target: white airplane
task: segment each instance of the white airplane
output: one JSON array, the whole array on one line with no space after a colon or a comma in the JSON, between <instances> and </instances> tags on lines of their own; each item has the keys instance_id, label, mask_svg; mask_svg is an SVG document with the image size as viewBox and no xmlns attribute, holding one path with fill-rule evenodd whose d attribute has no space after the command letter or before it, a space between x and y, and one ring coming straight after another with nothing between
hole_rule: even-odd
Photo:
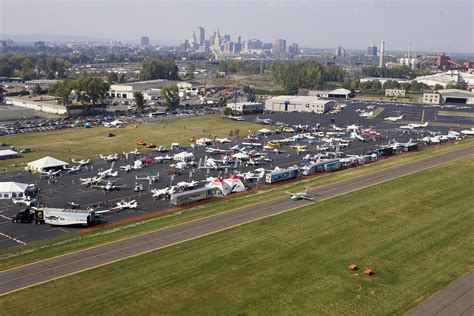
<instances>
[{"instance_id":1,"label":"white airplane","mask_svg":"<svg viewBox=\"0 0 474 316\"><path fill-rule=\"evenodd\" d=\"M218 154L222 154L227 153L227 150L222 149L210 148L206 148L206 152L212 154L210 155Z\"/></svg>"},{"instance_id":2,"label":"white airplane","mask_svg":"<svg viewBox=\"0 0 474 316\"><path fill-rule=\"evenodd\" d=\"M286 193L290 195L291 200L295 201L298 200L308 200L313 201L313 198L309 196L308 197L308 192L309 188L305 188L307 189L303 192L296 193L286 192Z\"/></svg>"},{"instance_id":3,"label":"white airplane","mask_svg":"<svg viewBox=\"0 0 474 316\"><path fill-rule=\"evenodd\" d=\"M80 205L79 203L73 202L66 202L66 205L69 206L74 209L78 208Z\"/></svg>"},{"instance_id":4,"label":"white airplane","mask_svg":"<svg viewBox=\"0 0 474 316\"><path fill-rule=\"evenodd\" d=\"M52 177L57 175L62 172L60 171L62 170L53 171L55 170L48 170L50 171L41 172L42 177L43 176Z\"/></svg>"},{"instance_id":5,"label":"white airplane","mask_svg":"<svg viewBox=\"0 0 474 316\"><path fill-rule=\"evenodd\" d=\"M407 125L403 125L399 127L402 129L409 130L412 130L418 128L423 128L428 126L428 122L423 123L425 124L411 123Z\"/></svg>"},{"instance_id":6,"label":"white airplane","mask_svg":"<svg viewBox=\"0 0 474 316\"><path fill-rule=\"evenodd\" d=\"M100 172L98 172L97 176L105 178L110 177L118 177L118 169L117 171L113 171L114 166L115 162L112 162L111 167L111 168L105 170Z\"/></svg>"},{"instance_id":7,"label":"white airplane","mask_svg":"<svg viewBox=\"0 0 474 316\"><path fill-rule=\"evenodd\" d=\"M106 122L103 124L105 127L112 128L120 128L124 127L124 122L119 120L115 120L110 122Z\"/></svg>"},{"instance_id":8,"label":"white airplane","mask_svg":"<svg viewBox=\"0 0 474 316\"><path fill-rule=\"evenodd\" d=\"M343 128L339 127L337 127L334 123L331 127L333 130L338 131L343 131Z\"/></svg>"},{"instance_id":9,"label":"white airplane","mask_svg":"<svg viewBox=\"0 0 474 316\"><path fill-rule=\"evenodd\" d=\"M474 128L471 128L471 130L461 130L461 134L470 136L474 136Z\"/></svg>"},{"instance_id":10,"label":"white airplane","mask_svg":"<svg viewBox=\"0 0 474 316\"><path fill-rule=\"evenodd\" d=\"M104 177L100 176L95 176L97 177L87 178L83 178L79 179L82 185L88 186L101 183L103 180L104 182Z\"/></svg>"},{"instance_id":11,"label":"white airplane","mask_svg":"<svg viewBox=\"0 0 474 316\"><path fill-rule=\"evenodd\" d=\"M215 138L216 141L220 143L229 143L232 141L227 138Z\"/></svg>"},{"instance_id":12,"label":"white airplane","mask_svg":"<svg viewBox=\"0 0 474 316\"><path fill-rule=\"evenodd\" d=\"M71 159L72 162L75 163L79 164L79 165L83 166L87 165L91 162L90 159L84 159L77 161L75 159Z\"/></svg>"},{"instance_id":13,"label":"white airplane","mask_svg":"<svg viewBox=\"0 0 474 316\"><path fill-rule=\"evenodd\" d=\"M30 205L34 203L38 200L36 198L32 198L29 196L25 196L27 197L12 198L12 202L16 205L23 205L23 204L27 206L32 206Z\"/></svg>"},{"instance_id":14,"label":"white airplane","mask_svg":"<svg viewBox=\"0 0 474 316\"><path fill-rule=\"evenodd\" d=\"M350 137L352 139L356 139L362 141L365 139L362 136L355 132L351 132Z\"/></svg>"},{"instance_id":15,"label":"white airplane","mask_svg":"<svg viewBox=\"0 0 474 316\"><path fill-rule=\"evenodd\" d=\"M358 126L354 124L346 126L346 131L353 132L357 132L361 126Z\"/></svg>"},{"instance_id":16,"label":"white airplane","mask_svg":"<svg viewBox=\"0 0 474 316\"><path fill-rule=\"evenodd\" d=\"M64 171L65 170L70 174L74 174L80 171L82 167L82 165L79 165L75 166L71 166L69 169L68 167L64 167Z\"/></svg>"},{"instance_id":17,"label":"white airplane","mask_svg":"<svg viewBox=\"0 0 474 316\"><path fill-rule=\"evenodd\" d=\"M403 119L403 115L401 115L397 117L387 117L383 119L386 121L396 122Z\"/></svg>"},{"instance_id":18,"label":"white airplane","mask_svg":"<svg viewBox=\"0 0 474 316\"><path fill-rule=\"evenodd\" d=\"M228 118L236 121L245 121L245 119L241 116L234 116L231 115L227 116Z\"/></svg>"},{"instance_id":19,"label":"white airplane","mask_svg":"<svg viewBox=\"0 0 474 316\"><path fill-rule=\"evenodd\" d=\"M128 201L128 202L124 200L121 201L116 203L116 206L112 208L112 210L116 210L133 209L137 209L138 205L137 201L136 200Z\"/></svg>"},{"instance_id":20,"label":"white airplane","mask_svg":"<svg viewBox=\"0 0 474 316\"><path fill-rule=\"evenodd\" d=\"M266 125L273 124L273 121L270 119L260 119L257 115L257 119L256 117L255 122L263 124L268 124Z\"/></svg>"},{"instance_id":21,"label":"white airplane","mask_svg":"<svg viewBox=\"0 0 474 316\"><path fill-rule=\"evenodd\" d=\"M104 155L100 154L99 156L102 160L103 159L108 162L112 162L118 160L118 154L110 155Z\"/></svg>"},{"instance_id":22,"label":"white airplane","mask_svg":"<svg viewBox=\"0 0 474 316\"><path fill-rule=\"evenodd\" d=\"M139 149L135 148L136 149L127 153L130 155L141 155L141 152L137 150Z\"/></svg>"},{"instance_id":23,"label":"white airplane","mask_svg":"<svg viewBox=\"0 0 474 316\"><path fill-rule=\"evenodd\" d=\"M181 189L188 189L196 187L199 183L199 182L194 180L189 182L183 181L177 183L176 186Z\"/></svg>"},{"instance_id":24,"label":"white airplane","mask_svg":"<svg viewBox=\"0 0 474 316\"><path fill-rule=\"evenodd\" d=\"M112 182L108 181L106 184L102 185L91 185L91 187L96 188L105 189L103 190L109 191L116 190L120 188L121 187Z\"/></svg>"},{"instance_id":25,"label":"white airplane","mask_svg":"<svg viewBox=\"0 0 474 316\"><path fill-rule=\"evenodd\" d=\"M149 175L145 177L140 177L136 176L136 180L141 181L147 181L153 183L154 183L159 180L159 173L156 174L158 175Z\"/></svg>"}]
</instances>

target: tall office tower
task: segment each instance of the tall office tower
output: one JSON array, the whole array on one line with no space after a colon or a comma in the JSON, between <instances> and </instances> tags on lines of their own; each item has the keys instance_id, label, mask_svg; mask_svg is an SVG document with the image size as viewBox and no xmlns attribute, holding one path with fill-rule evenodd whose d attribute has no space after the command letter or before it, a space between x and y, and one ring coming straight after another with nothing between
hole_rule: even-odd
<instances>
[{"instance_id":1,"label":"tall office tower","mask_svg":"<svg viewBox=\"0 0 474 316\"><path fill-rule=\"evenodd\" d=\"M377 46L373 45L371 46L369 46L368 49L367 55L372 57L376 57L377 55Z\"/></svg>"},{"instance_id":2,"label":"tall office tower","mask_svg":"<svg viewBox=\"0 0 474 316\"><path fill-rule=\"evenodd\" d=\"M241 43L241 36L239 35L235 35L232 37L232 41L235 43L233 44L237 43Z\"/></svg>"},{"instance_id":3,"label":"tall office tower","mask_svg":"<svg viewBox=\"0 0 474 316\"><path fill-rule=\"evenodd\" d=\"M200 46L204 46L205 40L205 29L202 27L197 27L196 32L196 41L199 45Z\"/></svg>"},{"instance_id":4,"label":"tall office tower","mask_svg":"<svg viewBox=\"0 0 474 316\"><path fill-rule=\"evenodd\" d=\"M286 40L284 39L277 39L272 41L272 53L275 54L284 54L286 51Z\"/></svg>"},{"instance_id":5,"label":"tall office tower","mask_svg":"<svg viewBox=\"0 0 474 316\"><path fill-rule=\"evenodd\" d=\"M345 57L345 49L342 47L340 46L337 48L336 49L335 55L338 57Z\"/></svg>"},{"instance_id":6,"label":"tall office tower","mask_svg":"<svg viewBox=\"0 0 474 316\"><path fill-rule=\"evenodd\" d=\"M148 46L149 44L149 37L145 36L142 36L140 40L141 46Z\"/></svg>"},{"instance_id":7,"label":"tall office tower","mask_svg":"<svg viewBox=\"0 0 474 316\"><path fill-rule=\"evenodd\" d=\"M288 46L288 53L292 55L297 55L299 52L299 47L297 43L292 43L292 44Z\"/></svg>"},{"instance_id":8,"label":"tall office tower","mask_svg":"<svg viewBox=\"0 0 474 316\"><path fill-rule=\"evenodd\" d=\"M385 45L384 41L381 42L380 57L380 61L379 66L380 68L384 67L384 48L385 50L384 45Z\"/></svg>"}]
</instances>

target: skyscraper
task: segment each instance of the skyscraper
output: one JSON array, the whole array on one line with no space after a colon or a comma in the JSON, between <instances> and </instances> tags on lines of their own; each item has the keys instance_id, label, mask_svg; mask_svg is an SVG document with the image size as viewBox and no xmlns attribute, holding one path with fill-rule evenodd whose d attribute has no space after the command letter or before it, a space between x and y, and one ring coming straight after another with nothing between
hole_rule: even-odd
<instances>
[{"instance_id":1,"label":"skyscraper","mask_svg":"<svg viewBox=\"0 0 474 316\"><path fill-rule=\"evenodd\" d=\"M369 46L368 49L367 55L372 57L376 57L377 55L377 46L373 45L371 46Z\"/></svg>"},{"instance_id":2,"label":"skyscraper","mask_svg":"<svg viewBox=\"0 0 474 316\"><path fill-rule=\"evenodd\" d=\"M205 38L205 29L202 27L197 27L196 37L196 41L199 45L200 46L204 46Z\"/></svg>"},{"instance_id":3,"label":"skyscraper","mask_svg":"<svg viewBox=\"0 0 474 316\"><path fill-rule=\"evenodd\" d=\"M277 39L272 41L272 53L275 54L284 54L286 51L286 40L284 39Z\"/></svg>"},{"instance_id":4,"label":"skyscraper","mask_svg":"<svg viewBox=\"0 0 474 316\"><path fill-rule=\"evenodd\" d=\"M299 47L297 43L292 43L292 44L288 46L288 53L292 55L297 55L299 52Z\"/></svg>"},{"instance_id":5,"label":"skyscraper","mask_svg":"<svg viewBox=\"0 0 474 316\"><path fill-rule=\"evenodd\" d=\"M334 54L338 57L345 57L345 49L343 47L339 46L340 47L336 48L336 53Z\"/></svg>"},{"instance_id":6,"label":"skyscraper","mask_svg":"<svg viewBox=\"0 0 474 316\"><path fill-rule=\"evenodd\" d=\"M142 36L140 40L141 46L148 46L149 44L149 37L145 36Z\"/></svg>"},{"instance_id":7,"label":"skyscraper","mask_svg":"<svg viewBox=\"0 0 474 316\"><path fill-rule=\"evenodd\" d=\"M380 68L384 67L384 41L381 42L380 57L380 61L379 66Z\"/></svg>"}]
</instances>

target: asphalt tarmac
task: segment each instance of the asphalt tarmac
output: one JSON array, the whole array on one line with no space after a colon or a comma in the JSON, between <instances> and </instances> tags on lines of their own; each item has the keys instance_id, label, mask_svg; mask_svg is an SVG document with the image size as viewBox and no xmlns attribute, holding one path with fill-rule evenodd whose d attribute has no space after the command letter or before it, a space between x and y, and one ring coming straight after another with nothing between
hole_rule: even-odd
<instances>
[{"instance_id":1,"label":"asphalt tarmac","mask_svg":"<svg viewBox=\"0 0 474 316\"><path fill-rule=\"evenodd\" d=\"M25 183L35 183L41 190L41 199L48 207L65 208L67 202L79 203L81 209L91 206L96 210L112 208L120 200L138 200L139 209L133 210L124 210L104 215L103 222L114 222L153 212L165 212L170 206L169 200L154 200L149 192L153 188L161 189L181 181L197 180L201 181L209 177L223 176L225 178L235 171L246 172L259 168L272 169L278 166L282 168L301 164L304 154L298 154L295 149L285 145L283 154L268 153L273 162L261 162L256 166L241 165L224 170L186 169L183 173L172 178L169 172L169 165L175 161L151 165L141 170L128 173L120 172L119 177L110 179L121 186L120 190L108 192L98 189L84 187L79 184L79 179L96 176L98 169L110 169L110 164L98 158L94 159L92 165L75 175L64 173L55 185L48 183L48 179L40 179L27 172L12 172L0 174L0 181L13 181ZM360 102L350 102L347 108L338 114L275 113L259 116L292 125L307 124L314 128L319 123L322 131L329 131L332 124L342 127L353 123L368 128L373 127L380 135L368 142L352 141L347 148L341 149L345 155L363 154L393 140L404 142L428 135L432 132L444 132L451 129L459 131L468 126L474 126L474 118L463 116L438 116L439 108L405 104L379 104L385 108L380 115L372 119L360 117L356 111L374 103ZM14 247L71 233L77 232L81 227L62 227L58 226L12 223L10 218L26 207L13 204L10 200L0 200L0 249ZM160 181L150 184L146 181L139 182L144 185L144 190L138 193L133 190L136 178L154 174L160 173ZM429 130L401 131L398 126L411 122L420 122L422 118L430 123ZM232 140L230 144L214 144L212 148L227 149L243 142L247 131L241 130L241 137ZM192 150L197 161L210 156L203 147ZM289 133L283 133L279 135L272 135L258 141L264 143L275 138L280 139L294 135ZM126 160L123 158L114 165L115 170L126 164L133 164L133 157ZM403 115L403 122L387 122L384 117ZM451 112L474 112L474 109L442 109ZM263 181L245 183L249 188L264 185ZM314 153L315 144L308 144L308 152ZM257 116L245 116L246 121L253 121ZM148 155L155 156L168 154L155 152ZM214 159L221 159L221 155L216 155ZM159 141L144 139L158 144ZM442 126L434 126L435 122ZM207 135L212 139L214 135ZM174 151L171 155L181 151ZM139 150L144 149L137 146Z\"/></svg>"},{"instance_id":2,"label":"asphalt tarmac","mask_svg":"<svg viewBox=\"0 0 474 316\"><path fill-rule=\"evenodd\" d=\"M195 220L178 225L127 238L95 247L77 251L50 259L0 272L0 296L42 283L135 256L225 230L267 217L290 211L314 203L307 200L293 201L287 197L284 197ZM391 180L454 160L474 154L474 146L429 157L425 159L409 163L314 189L309 192L316 202Z\"/></svg>"}]
</instances>

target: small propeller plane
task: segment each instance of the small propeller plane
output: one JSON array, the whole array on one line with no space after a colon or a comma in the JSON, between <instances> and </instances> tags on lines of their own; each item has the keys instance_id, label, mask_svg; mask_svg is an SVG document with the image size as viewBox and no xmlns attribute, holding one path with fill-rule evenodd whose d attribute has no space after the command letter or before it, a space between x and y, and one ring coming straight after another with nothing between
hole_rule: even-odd
<instances>
[{"instance_id":1,"label":"small propeller plane","mask_svg":"<svg viewBox=\"0 0 474 316\"><path fill-rule=\"evenodd\" d=\"M99 155L100 158L108 162L113 162L117 160L118 160L118 154L110 155L101 155L103 154Z\"/></svg>"},{"instance_id":2,"label":"small propeller plane","mask_svg":"<svg viewBox=\"0 0 474 316\"><path fill-rule=\"evenodd\" d=\"M153 183L159 180L159 173L155 174L157 175L148 175L145 177L140 177L136 176L136 180L143 181L148 181L152 183Z\"/></svg>"},{"instance_id":3,"label":"small propeller plane","mask_svg":"<svg viewBox=\"0 0 474 316\"><path fill-rule=\"evenodd\" d=\"M70 160L74 163L80 164L78 165L84 166L90 164L91 160L89 159L82 159L78 161L74 160L76 159L72 159Z\"/></svg>"}]
</instances>

